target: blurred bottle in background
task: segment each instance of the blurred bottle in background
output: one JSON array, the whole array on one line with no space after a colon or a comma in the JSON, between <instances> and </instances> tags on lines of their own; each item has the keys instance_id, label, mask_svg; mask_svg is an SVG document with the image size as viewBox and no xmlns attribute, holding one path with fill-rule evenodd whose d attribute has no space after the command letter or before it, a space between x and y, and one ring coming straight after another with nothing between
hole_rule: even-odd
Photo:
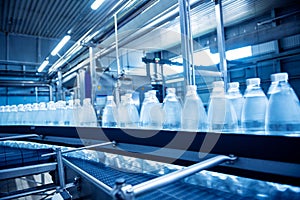
<instances>
[{"instance_id":1,"label":"blurred bottle in background","mask_svg":"<svg viewBox=\"0 0 300 200\"><path fill-rule=\"evenodd\" d=\"M232 82L228 84L229 86L227 93L227 97L231 103L235 111L237 117L238 123L239 128L241 128L241 120L242 108L244 101L243 95L241 93L239 89L239 83L237 82Z\"/></svg>"},{"instance_id":2,"label":"blurred bottle in background","mask_svg":"<svg viewBox=\"0 0 300 200\"><path fill-rule=\"evenodd\" d=\"M272 82L269 89L269 104L267 109L266 118L266 130L269 131L300 131L300 111L299 100L295 93L293 89L288 82L288 73L277 73L271 75Z\"/></svg>"},{"instance_id":3,"label":"blurred bottle in background","mask_svg":"<svg viewBox=\"0 0 300 200\"><path fill-rule=\"evenodd\" d=\"M217 81L213 82L213 89L210 98L209 106L208 111L208 116L209 130L213 131L222 132L232 132L237 131L238 127L237 117L234 109L231 103L228 98L226 98L225 90L223 81Z\"/></svg>"},{"instance_id":4,"label":"blurred bottle in background","mask_svg":"<svg viewBox=\"0 0 300 200\"><path fill-rule=\"evenodd\" d=\"M117 121L118 123L117 114L117 110L116 105L114 101L114 97L112 96L107 96L107 99L106 104L103 111L102 122L102 127L113 128L117 127Z\"/></svg>"},{"instance_id":5,"label":"blurred bottle in background","mask_svg":"<svg viewBox=\"0 0 300 200\"><path fill-rule=\"evenodd\" d=\"M174 130L179 130L181 127L181 119L182 109L181 104L179 100L176 95L176 89L174 88L167 88L167 94L163 102L163 115L164 120L163 125L163 129Z\"/></svg>"},{"instance_id":6,"label":"blurred bottle in background","mask_svg":"<svg viewBox=\"0 0 300 200\"><path fill-rule=\"evenodd\" d=\"M266 96L260 86L260 78L251 78L246 80L247 86L246 90L244 95L245 99L242 110L242 115L241 119L242 127L243 131L247 132L256 131L264 131L265 129L265 116L268 103L268 100Z\"/></svg>"},{"instance_id":7,"label":"blurred bottle in background","mask_svg":"<svg viewBox=\"0 0 300 200\"><path fill-rule=\"evenodd\" d=\"M197 86L193 85L188 85L187 87L187 91L182 112L182 129L186 130L195 131L201 130L202 131L207 130L207 115L203 105L202 101L198 95L197 92Z\"/></svg>"}]
</instances>

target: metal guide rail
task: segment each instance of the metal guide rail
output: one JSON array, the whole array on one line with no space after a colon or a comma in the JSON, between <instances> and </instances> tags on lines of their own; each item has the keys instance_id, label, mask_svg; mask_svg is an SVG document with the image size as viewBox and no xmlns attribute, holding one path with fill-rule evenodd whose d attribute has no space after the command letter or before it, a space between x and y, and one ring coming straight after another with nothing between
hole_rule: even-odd
<instances>
[{"instance_id":1,"label":"metal guide rail","mask_svg":"<svg viewBox=\"0 0 300 200\"><path fill-rule=\"evenodd\" d=\"M251 178L300 186L300 136L295 134L290 136L278 135L253 135L241 133L223 133L176 131L129 129L107 128L73 127L58 127L36 126L0 126L0 135L11 134L36 134L41 137L29 138L27 140L51 144L78 147L105 142L117 141L118 147L108 146L97 147L93 148L101 151L157 161L168 162L184 166L188 166L202 161L201 154L206 155L205 159L218 155L234 155L239 158L234 165L219 165L209 170Z\"/></svg>"}]
</instances>

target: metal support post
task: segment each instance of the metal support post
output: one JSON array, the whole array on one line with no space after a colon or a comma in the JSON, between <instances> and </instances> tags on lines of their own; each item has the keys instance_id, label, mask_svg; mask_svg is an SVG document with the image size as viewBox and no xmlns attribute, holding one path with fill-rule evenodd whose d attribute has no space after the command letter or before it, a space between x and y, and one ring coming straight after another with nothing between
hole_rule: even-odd
<instances>
[{"instance_id":1,"label":"metal support post","mask_svg":"<svg viewBox=\"0 0 300 200\"><path fill-rule=\"evenodd\" d=\"M115 48L116 54L117 70L117 82L115 86L115 101L117 105L119 105L120 99L120 82L119 77L121 73L121 70L119 58L119 54L118 39L118 28L117 17L117 13L115 13L114 16L114 20L115 36Z\"/></svg>"},{"instance_id":2,"label":"metal support post","mask_svg":"<svg viewBox=\"0 0 300 200\"><path fill-rule=\"evenodd\" d=\"M62 74L61 70L58 70L57 75L58 75L57 88L57 100L62 100L63 98L62 92L63 94L62 87Z\"/></svg>"},{"instance_id":3,"label":"metal support post","mask_svg":"<svg viewBox=\"0 0 300 200\"><path fill-rule=\"evenodd\" d=\"M227 63L226 56L225 51L226 53L225 42L225 35L224 31L223 16L222 5L221 1L223 0L215 0L215 11L217 27L217 34L218 46L218 50L220 58L220 70L222 74L224 82L225 92L227 88L227 83L230 81L227 73Z\"/></svg>"},{"instance_id":4,"label":"metal support post","mask_svg":"<svg viewBox=\"0 0 300 200\"><path fill-rule=\"evenodd\" d=\"M57 147L58 148L55 148L57 160L57 167L59 179L60 189L63 190L64 190L66 186L65 181L64 167L63 166L62 155L61 148Z\"/></svg>"},{"instance_id":5,"label":"metal support post","mask_svg":"<svg viewBox=\"0 0 300 200\"><path fill-rule=\"evenodd\" d=\"M83 101L83 100L85 97L85 71L84 69L80 69L78 72L79 76L78 75L79 79L77 83L79 84L79 98L81 101L82 103Z\"/></svg>"},{"instance_id":6,"label":"metal support post","mask_svg":"<svg viewBox=\"0 0 300 200\"><path fill-rule=\"evenodd\" d=\"M89 47L90 66L89 70L91 79L91 102L93 106L94 104L95 99L96 83L96 68L95 51L95 47L91 47L93 46Z\"/></svg>"},{"instance_id":7,"label":"metal support post","mask_svg":"<svg viewBox=\"0 0 300 200\"><path fill-rule=\"evenodd\" d=\"M181 29L181 46L183 61L184 73L186 85L191 85L195 84L195 76L193 62L193 41L190 23L190 1L188 0L178 0L179 2L180 27Z\"/></svg>"}]
</instances>

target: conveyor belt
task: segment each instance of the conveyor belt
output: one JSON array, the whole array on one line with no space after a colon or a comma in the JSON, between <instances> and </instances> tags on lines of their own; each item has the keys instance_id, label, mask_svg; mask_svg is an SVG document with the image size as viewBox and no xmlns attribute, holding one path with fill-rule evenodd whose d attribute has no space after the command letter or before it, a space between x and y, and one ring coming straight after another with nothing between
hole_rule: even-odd
<instances>
[{"instance_id":1,"label":"conveyor belt","mask_svg":"<svg viewBox=\"0 0 300 200\"><path fill-rule=\"evenodd\" d=\"M173 183L167 186L154 191L144 195L138 198L147 200L151 199L164 200L172 199L173 200L197 200L201 199L214 200L229 200L236 199L234 200L245 199L251 199L249 198L243 197L228 193L212 189L210 189L185 183L178 181L180 182ZM104 183L110 187L114 187L115 180L119 178L124 178L127 184L135 185L146 181L154 178L157 176L147 174L135 173L130 173L121 171L108 167L103 164L92 161L83 160L75 158L66 158L71 162L88 173Z\"/></svg>"},{"instance_id":2,"label":"conveyor belt","mask_svg":"<svg viewBox=\"0 0 300 200\"><path fill-rule=\"evenodd\" d=\"M32 149L20 148L5 146L0 146L0 169L5 169L24 166L37 164L46 163L50 161L51 157L41 157L42 154L53 152L53 150L51 149Z\"/></svg>"}]
</instances>

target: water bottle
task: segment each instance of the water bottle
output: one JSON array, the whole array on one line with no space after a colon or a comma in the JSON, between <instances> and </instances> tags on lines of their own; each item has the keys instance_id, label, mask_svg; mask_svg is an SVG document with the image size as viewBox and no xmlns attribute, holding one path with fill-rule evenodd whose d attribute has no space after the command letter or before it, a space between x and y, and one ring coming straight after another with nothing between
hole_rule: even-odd
<instances>
[{"instance_id":1,"label":"water bottle","mask_svg":"<svg viewBox=\"0 0 300 200\"><path fill-rule=\"evenodd\" d=\"M24 109L25 109L24 118L24 125L31 125L33 124L32 111L32 105L30 104L25 104Z\"/></svg>"},{"instance_id":2,"label":"water bottle","mask_svg":"<svg viewBox=\"0 0 300 200\"><path fill-rule=\"evenodd\" d=\"M15 125L16 123L16 118L18 110L16 105L12 105L11 107L10 105L10 111L8 116L7 117L7 125Z\"/></svg>"},{"instance_id":3,"label":"water bottle","mask_svg":"<svg viewBox=\"0 0 300 200\"><path fill-rule=\"evenodd\" d=\"M167 94L163 102L163 111L164 115L163 128L166 129L173 130L177 130L181 128L181 119L182 109L181 104L175 93L177 89L173 88L167 88Z\"/></svg>"},{"instance_id":4,"label":"water bottle","mask_svg":"<svg viewBox=\"0 0 300 200\"><path fill-rule=\"evenodd\" d=\"M39 107L38 103L33 103L32 106L32 110L31 114L32 122L30 122L34 125L36 125L38 120L37 117L39 111Z\"/></svg>"},{"instance_id":5,"label":"water bottle","mask_svg":"<svg viewBox=\"0 0 300 200\"><path fill-rule=\"evenodd\" d=\"M182 112L182 129L189 130L193 131L202 130L202 131L207 129L207 115L203 105L202 101L198 95L197 92L197 87L194 85L188 85L187 88L187 92L185 98L185 100Z\"/></svg>"},{"instance_id":6,"label":"water bottle","mask_svg":"<svg viewBox=\"0 0 300 200\"><path fill-rule=\"evenodd\" d=\"M3 118L4 120L5 110L5 106L0 106L0 125L3 125L4 121Z\"/></svg>"},{"instance_id":7,"label":"water bottle","mask_svg":"<svg viewBox=\"0 0 300 200\"><path fill-rule=\"evenodd\" d=\"M242 112L241 122L243 131L247 132L256 131L264 131L265 127L265 116L268 103L268 100L266 96L260 86L260 78L251 78L246 80L247 86L244 96L245 97L245 101L243 105Z\"/></svg>"},{"instance_id":8,"label":"water bottle","mask_svg":"<svg viewBox=\"0 0 300 200\"><path fill-rule=\"evenodd\" d=\"M65 126L76 126L76 121L74 115L74 102L72 99L67 102L68 103L66 108L65 117Z\"/></svg>"},{"instance_id":9,"label":"water bottle","mask_svg":"<svg viewBox=\"0 0 300 200\"><path fill-rule=\"evenodd\" d=\"M127 99L125 95L122 95L121 97L121 101L117 109L118 113L118 126L121 127L126 127L126 121L128 117L127 115L128 113L126 111L126 101Z\"/></svg>"},{"instance_id":10,"label":"water bottle","mask_svg":"<svg viewBox=\"0 0 300 200\"><path fill-rule=\"evenodd\" d=\"M47 112L46 103L44 102L40 102L38 106L39 108L37 114L36 124L39 125L44 126L46 125L47 115L48 113Z\"/></svg>"},{"instance_id":11,"label":"water bottle","mask_svg":"<svg viewBox=\"0 0 300 200\"><path fill-rule=\"evenodd\" d=\"M65 124L66 112L65 114L66 108L66 102L61 100L60 100L56 102L55 105L56 108L55 117L56 118L55 123L57 126L64 126Z\"/></svg>"},{"instance_id":12,"label":"water bottle","mask_svg":"<svg viewBox=\"0 0 300 200\"><path fill-rule=\"evenodd\" d=\"M117 121L118 123L117 116L117 110L116 105L114 101L114 97L112 96L107 96L107 101L103 111L102 122L102 127L112 128L117 127Z\"/></svg>"},{"instance_id":13,"label":"water bottle","mask_svg":"<svg viewBox=\"0 0 300 200\"><path fill-rule=\"evenodd\" d=\"M137 128L139 124L139 114L137 108L134 103L132 98L132 94L131 93L127 93L126 95L125 93L125 99L126 97L125 104L125 113L121 113L119 114L126 116L124 117L125 121L125 127L130 128Z\"/></svg>"},{"instance_id":14,"label":"water bottle","mask_svg":"<svg viewBox=\"0 0 300 200\"><path fill-rule=\"evenodd\" d=\"M75 126L81 126L81 118L80 116L82 115L83 111L80 101L80 99L75 99L74 102L73 115L75 123Z\"/></svg>"},{"instance_id":15,"label":"water bottle","mask_svg":"<svg viewBox=\"0 0 300 200\"><path fill-rule=\"evenodd\" d=\"M83 124L82 124L83 126L92 127L97 127L97 119L95 110L91 103L91 99L89 98L85 98L83 101L83 118L82 120Z\"/></svg>"},{"instance_id":16,"label":"water bottle","mask_svg":"<svg viewBox=\"0 0 300 200\"><path fill-rule=\"evenodd\" d=\"M47 109L46 124L48 126L53 126L58 124L56 117L56 109L54 101L51 101L47 103Z\"/></svg>"},{"instance_id":17,"label":"water bottle","mask_svg":"<svg viewBox=\"0 0 300 200\"><path fill-rule=\"evenodd\" d=\"M209 106L208 111L208 117L209 129L210 131L225 132L233 132L237 131L238 127L237 117L234 109L231 103L228 98L227 98L225 93L224 82L222 81L216 81L214 82L213 83L213 89L210 98Z\"/></svg>"},{"instance_id":18,"label":"water bottle","mask_svg":"<svg viewBox=\"0 0 300 200\"><path fill-rule=\"evenodd\" d=\"M24 124L25 110L24 105L22 104L20 104L16 107L18 108L18 112L16 118L16 124L22 125Z\"/></svg>"},{"instance_id":19,"label":"water bottle","mask_svg":"<svg viewBox=\"0 0 300 200\"><path fill-rule=\"evenodd\" d=\"M242 108L244 101L243 95L241 93L239 89L239 82L231 82L230 84L229 82L229 87L227 93L227 97L231 103L235 111L237 117L238 123L238 125L241 129L241 120Z\"/></svg>"},{"instance_id":20,"label":"water bottle","mask_svg":"<svg viewBox=\"0 0 300 200\"><path fill-rule=\"evenodd\" d=\"M162 110L161 105L159 102L159 101L156 96L156 90L150 90L144 94L145 96L144 100L142 104L140 116L140 126L145 129L162 129L163 118L162 117Z\"/></svg>"},{"instance_id":21,"label":"water bottle","mask_svg":"<svg viewBox=\"0 0 300 200\"><path fill-rule=\"evenodd\" d=\"M267 110L266 119L266 130L271 132L272 131L300 131L300 111L299 100L294 91L288 82L288 73L275 73L277 74L272 74L273 78L269 91L270 92L269 103Z\"/></svg>"}]
</instances>

